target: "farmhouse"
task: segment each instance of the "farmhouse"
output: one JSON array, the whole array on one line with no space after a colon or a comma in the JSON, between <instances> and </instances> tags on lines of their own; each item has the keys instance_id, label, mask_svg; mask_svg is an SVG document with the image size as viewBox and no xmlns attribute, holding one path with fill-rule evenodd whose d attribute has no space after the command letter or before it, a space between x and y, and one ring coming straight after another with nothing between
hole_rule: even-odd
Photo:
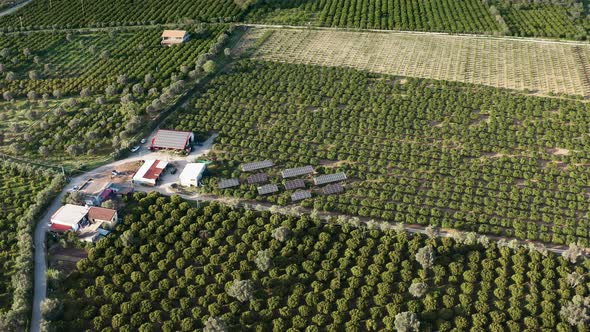
<instances>
[{"instance_id":1,"label":"farmhouse","mask_svg":"<svg viewBox=\"0 0 590 332\"><path fill-rule=\"evenodd\" d=\"M88 207L75 205L71 204L67 204L59 208L52 216L51 219L50 229L54 231L62 232L71 231L77 232L80 228L88 224L87 216L89 209Z\"/></svg>"},{"instance_id":2,"label":"farmhouse","mask_svg":"<svg viewBox=\"0 0 590 332\"><path fill-rule=\"evenodd\" d=\"M147 159L144 163L136 173L133 177L132 182L136 184L151 186L155 186L158 182L161 176L168 164L166 161Z\"/></svg>"},{"instance_id":3,"label":"farmhouse","mask_svg":"<svg viewBox=\"0 0 590 332\"><path fill-rule=\"evenodd\" d=\"M183 151L187 153L190 153L194 139L194 133L186 131L166 130L159 130L156 134L151 143L150 150L170 150Z\"/></svg>"},{"instance_id":4,"label":"farmhouse","mask_svg":"<svg viewBox=\"0 0 590 332\"><path fill-rule=\"evenodd\" d=\"M87 215L88 221L92 224L98 224L109 229L111 229L117 224L118 220L118 215L116 210L99 207L91 207L88 211L88 217Z\"/></svg>"},{"instance_id":5,"label":"farmhouse","mask_svg":"<svg viewBox=\"0 0 590 332\"><path fill-rule=\"evenodd\" d=\"M183 186L198 186L201 179L206 168L206 165L203 163L188 163L183 170L179 177L180 184Z\"/></svg>"},{"instance_id":6,"label":"farmhouse","mask_svg":"<svg viewBox=\"0 0 590 332\"><path fill-rule=\"evenodd\" d=\"M165 30L162 32L161 39L161 45L165 45L168 46L176 44L181 44L187 41L188 41L190 36L188 32L184 30Z\"/></svg>"}]
</instances>

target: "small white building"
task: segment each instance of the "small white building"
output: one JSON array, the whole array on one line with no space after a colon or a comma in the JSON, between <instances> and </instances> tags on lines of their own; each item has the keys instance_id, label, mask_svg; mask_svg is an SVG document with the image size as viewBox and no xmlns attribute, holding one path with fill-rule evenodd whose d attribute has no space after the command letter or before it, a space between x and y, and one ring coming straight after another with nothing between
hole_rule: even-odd
<instances>
[{"instance_id":1,"label":"small white building","mask_svg":"<svg viewBox=\"0 0 590 332\"><path fill-rule=\"evenodd\" d=\"M190 36L188 32L184 30L164 30L161 35L161 45L166 45L168 46L176 44L181 44L187 41L188 41Z\"/></svg>"},{"instance_id":2,"label":"small white building","mask_svg":"<svg viewBox=\"0 0 590 332\"><path fill-rule=\"evenodd\" d=\"M206 165L203 163L188 163L183 170L179 177L179 181L182 186L198 186L201 179L206 168Z\"/></svg>"},{"instance_id":3,"label":"small white building","mask_svg":"<svg viewBox=\"0 0 590 332\"><path fill-rule=\"evenodd\" d=\"M54 213L51 218L51 223L50 227L52 231L65 232L71 230L77 232L80 228L84 226L88 223L87 216L89 208L85 206L81 206L70 204L66 204Z\"/></svg>"},{"instance_id":4,"label":"small white building","mask_svg":"<svg viewBox=\"0 0 590 332\"><path fill-rule=\"evenodd\" d=\"M164 171L168 164L168 162L159 160L147 159L144 163L136 173L133 177L132 182L136 184L151 186L155 186L159 180L160 177Z\"/></svg>"}]
</instances>

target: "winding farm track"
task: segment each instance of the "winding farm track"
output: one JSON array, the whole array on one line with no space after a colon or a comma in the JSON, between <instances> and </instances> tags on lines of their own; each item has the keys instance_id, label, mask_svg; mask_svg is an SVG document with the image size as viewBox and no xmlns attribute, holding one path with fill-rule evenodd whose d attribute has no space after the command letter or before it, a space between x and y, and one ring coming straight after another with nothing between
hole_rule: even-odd
<instances>
[{"instance_id":1,"label":"winding farm track","mask_svg":"<svg viewBox=\"0 0 590 332\"><path fill-rule=\"evenodd\" d=\"M1 12L0 13L0 17L5 16L11 14L15 12L19 9L32 2L32 0L28 0L24 2L23 2L5 10Z\"/></svg>"},{"instance_id":2,"label":"winding farm track","mask_svg":"<svg viewBox=\"0 0 590 332\"><path fill-rule=\"evenodd\" d=\"M34 236L35 248L34 287L32 318L30 326L30 332L39 332L42 318L41 311L41 304L46 297L46 288L47 284L46 275L47 269L45 240L51 215L61 206L61 200L71 187L79 184L89 178L108 170L113 169L122 164L143 159L148 156L136 155L104 165L71 179L68 185L54 200L39 221L36 227ZM581 45L588 46L590 43L569 41L522 38L509 38L468 34L455 34L426 32L404 31L364 30L321 27L312 27L317 30L339 31L389 33L398 33L421 35L431 35L486 38L527 42L575 45ZM256 206L266 210L272 210L281 213L289 213L288 208L274 207L268 204L258 204L245 200L238 200L208 195L190 195L178 194L184 199L196 201L217 201L227 203L228 201L245 206ZM252 24L236 24L245 27L280 29L308 29L311 27L299 26ZM104 28L57 29L37 30L31 30L30 32L77 31L86 32L106 31L114 28ZM175 194L167 187L145 188L137 187L137 191L156 191L165 195ZM194 154L189 157L193 158L207 152L213 145L214 137L212 137ZM425 226L415 225L406 225L405 229L411 233L425 233ZM556 254L561 254L565 251L565 246L546 246L547 250ZM0 16L12 13L32 1L30 0L1 13ZM173 25L147 25L143 26L125 26L120 28L145 28L164 27ZM439 235L443 237L453 237L454 230L441 230ZM338 216L338 214L327 213L319 215L325 219ZM531 242L516 240L523 245ZM489 236L495 240L501 238ZM363 223L369 220L362 219ZM508 241L512 238L503 238ZM302 212L312 212L308 210Z\"/></svg>"}]
</instances>

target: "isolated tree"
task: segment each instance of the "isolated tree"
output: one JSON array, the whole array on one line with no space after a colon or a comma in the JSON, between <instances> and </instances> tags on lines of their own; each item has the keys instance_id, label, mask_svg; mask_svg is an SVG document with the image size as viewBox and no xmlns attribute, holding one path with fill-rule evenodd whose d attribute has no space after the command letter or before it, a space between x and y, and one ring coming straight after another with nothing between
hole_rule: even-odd
<instances>
[{"instance_id":1,"label":"isolated tree","mask_svg":"<svg viewBox=\"0 0 590 332\"><path fill-rule=\"evenodd\" d=\"M439 233L439 229L437 227L431 226L427 226L425 230L425 234L431 239L438 237Z\"/></svg>"},{"instance_id":2,"label":"isolated tree","mask_svg":"<svg viewBox=\"0 0 590 332\"><path fill-rule=\"evenodd\" d=\"M572 301L563 306L560 311L561 316L572 326L581 325L585 325L590 324L590 297L583 297L579 295L575 295L572 299Z\"/></svg>"},{"instance_id":3,"label":"isolated tree","mask_svg":"<svg viewBox=\"0 0 590 332\"><path fill-rule=\"evenodd\" d=\"M282 242L286 241L288 237L290 232L288 228L283 226L280 226L272 231L271 236L276 240L280 242Z\"/></svg>"},{"instance_id":4,"label":"isolated tree","mask_svg":"<svg viewBox=\"0 0 590 332\"><path fill-rule=\"evenodd\" d=\"M92 45L88 47L88 52L93 55L96 54L97 50L97 47L94 45Z\"/></svg>"},{"instance_id":5,"label":"isolated tree","mask_svg":"<svg viewBox=\"0 0 590 332\"><path fill-rule=\"evenodd\" d=\"M45 146L40 146L38 150L38 152L40 155L45 157L49 155L49 149Z\"/></svg>"},{"instance_id":6,"label":"isolated tree","mask_svg":"<svg viewBox=\"0 0 590 332\"><path fill-rule=\"evenodd\" d=\"M7 101L11 101L15 98L14 97L11 91L5 91L3 94L3 99Z\"/></svg>"},{"instance_id":7,"label":"isolated tree","mask_svg":"<svg viewBox=\"0 0 590 332\"><path fill-rule=\"evenodd\" d=\"M268 270L270 268L271 264L271 259L272 259L270 250L268 249L264 249L266 250L259 250L255 259L255 264L257 265L258 269L264 272Z\"/></svg>"},{"instance_id":8,"label":"isolated tree","mask_svg":"<svg viewBox=\"0 0 590 332\"><path fill-rule=\"evenodd\" d=\"M0 52L0 56L5 57L3 58L7 58L9 57L11 53L10 49L6 48L3 48Z\"/></svg>"},{"instance_id":9,"label":"isolated tree","mask_svg":"<svg viewBox=\"0 0 590 332\"><path fill-rule=\"evenodd\" d=\"M114 85L110 85L105 88L105 94L108 96L114 96L116 93L116 87Z\"/></svg>"},{"instance_id":10,"label":"isolated tree","mask_svg":"<svg viewBox=\"0 0 590 332\"><path fill-rule=\"evenodd\" d=\"M23 50L23 54L27 59L30 55L31 57L31 52L29 48L24 48Z\"/></svg>"},{"instance_id":11,"label":"isolated tree","mask_svg":"<svg viewBox=\"0 0 590 332\"><path fill-rule=\"evenodd\" d=\"M125 74L120 74L117 79L117 83L122 84L122 85L127 84L129 79L127 75Z\"/></svg>"},{"instance_id":12,"label":"isolated tree","mask_svg":"<svg viewBox=\"0 0 590 332\"><path fill-rule=\"evenodd\" d=\"M568 274L566 278L567 282L570 287L575 287L582 283L584 280L584 275L582 275L574 271L574 272Z\"/></svg>"},{"instance_id":13,"label":"isolated tree","mask_svg":"<svg viewBox=\"0 0 590 332\"><path fill-rule=\"evenodd\" d=\"M422 296L426 293L428 289L428 285L426 283L420 282L416 282L411 284L408 290L411 295L417 298L423 297Z\"/></svg>"},{"instance_id":14,"label":"isolated tree","mask_svg":"<svg viewBox=\"0 0 590 332\"><path fill-rule=\"evenodd\" d=\"M253 299L254 285L251 280L235 280L229 288L227 294L232 297L236 298L239 302L245 302Z\"/></svg>"},{"instance_id":15,"label":"isolated tree","mask_svg":"<svg viewBox=\"0 0 590 332\"><path fill-rule=\"evenodd\" d=\"M575 263L582 254L582 251L580 247L575 243L571 243L568 249L563 252L562 253L562 257L566 260L572 262L570 263Z\"/></svg>"},{"instance_id":16,"label":"isolated tree","mask_svg":"<svg viewBox=\"0 0 590 332\"><path fill-rule=\"evenodd\" d=\"M36 92L34 91L29 91L27 94L27 98L31 101L35 101L38 97Z\"/></svg>"},{"instance_id":17,"label":"isolated tree","mask_svg":"<svg viewBox=\"0 0 590 332\"><path fill-rule=\"evenodd\" d=\"M53 298L46 298L41 304L41 311L43 318L49 320L53 320L55 319L61 314L63 307L62 303L57 299Z\"/></svg>"},{"instance_id":18,"label":"isolated tree","mask_svg":"<svg viewBox=\"0 0 590 332\"><path fill-rule=\"evenodd\" d=\"M416 261L420 264L424 270L426 270L432 267L434 262L434 255L433 250L431 246L426 246L419 249L415 256Z\"/></svg>"},{"instance_id":19,"label":"isolated tree","mask_svg":"<svg viewBox=\"0 0 590 332\"><path fill-rule=\"evenodd\" d=\"M152 74L151 73L147 73L144 78L144 82L149 85L153 84L155 80Z\"/></svg>"},{"instance_id":20,"label":"isolated tree","mask_svg":"<svg viewBox=\"0 0 590 332\"><path fill-rule=\"evenodd\" d=\"M108 60L110 57L111 56L109 51L107 50L103 50L100 55L101 56L99 56L101 60Z\"/></svg>"},{"instance_id":21,"label":"isolated tree","mask_svg":"<svg viewBox=\"0 0 590 332\"><path fill-rule=\"evenodd\" d=\"M14 72L10 71L6 73L5 78L8 82L9 81L15 80L16 76L16 74Z\"/></svg>"},{"instance_id":22,"label":"isolated tree","mask_svg":"<svg viewBox=\"0 0 590 332\"><path fill-rule=\"evenodd\" d=\"M56 90L53 90L52 95L57 99L61 99L63 96L62 91L58 89L54 89Z\"/></svg>"},{"instance_id":23,"label":"isolated tree","mask_svg":"<svg viewBox=\"0 0 590 332\"><path fill-rule=\"evenodd\" d=\"M33 61L35 64L40 65L41 63L41 57L39 56L34 56Z\"/></svg>"},{"instance_id":24,"label":"isolated tree","mask_svg":"<svg viewBox=\"0 0 590 332\"><path fill-rule=\"evenodd\" d=\"M95 99L95 103L99 105L103 105L107 102L105 97L104 96L100 96Z\"/></svg>"},{"instance_id":25,"label":"isolated tree","mask_svg":"<svg viewBox=\"0 0 590 332\"><path fill-rule=\"evenodd\" d=\"M419 331L420 323L418 319L416 314L412 312L403 312L396 314L394 322L394 327L396 331L401 332L415 332Z\"/></svg>"},{"instance_id":26,"label":"isolated tree","mask_svg":"<svg viewBox=\"0 0 590 332\"><path fill-rule=\"evenodd\" d=\"M210 316L207 320L203 329L203 332L227 332L227 326L222 318L216 317L212 317Z\"/></svg>"},{"instance_id":27,"label":"isolated tree","mask_svg":"<svg viewBox=\"0 0 590 332\"><path fill-rule=\"evenodd\" d=\"M72 156L77 156L81 154L83 150L81 146L77 144L71 144L73 145L69 145L66 149L66 152Z\"/></svg>"},{"instance_id":28,"label":"isolated tree","mask_svg":"<svg viewBox=\"0 0 590 332\"><path fill-rule=\"evenodd\" d=\"M132 90L133 94L138 95L143 95L144 93L144 89L142 85L138 83L133 85Z\"/></svg>"},{"instance_id":29,"label":"isolated tree","mask_svg":"<svg viewBox=\"0 0 590 332\"><path fill-rule=\"evenodd\" d=\"M217 69L217 65L213 60L209 60L203 65L203 69L205 73L212 73L216 71Z\"/></svg>"},{"instance_id":30,"label":"isolated tree","mask_svg":"<svg viewBox=\"0 0 590 332\"><path fill-rule=\"evenodd\" d=\"M82 98L86 98L91 96L91 94L92 94L90 89L88 88L84 88L80 91L80 95Z\"/></svg>"},{"instance_id":31,"label":"isolated tree","mask_svg":"<svg viewBox=\"0 0 590 332\"><path fill-rule=\"evenodd\" d=\"M403 223L397 223L393 226L393 230L397 233L404 233L405 231L405 227Z\"/></svg>"},{"instance_id":32,"label":"isolated tree","mask_svg":"<svg viewBox=\"0 0 590 332\"><path fill-rule=\"evenodd\" d=\"M230 48L225 48L224 51L224 55L227 56L231 56L232 52Z\"/></svg>"},{"instance_id":33,"label":"isolated tree","mask_svg":"<svg viewBox=\"0 0 590 332\"><path fill-rule=\"evenodd\" d=\"M480 235L477 240L479 244L481 244L484 248L488 248L490 244L490 242L489 238L485 235Z\"/></svg>"}]
</instances>

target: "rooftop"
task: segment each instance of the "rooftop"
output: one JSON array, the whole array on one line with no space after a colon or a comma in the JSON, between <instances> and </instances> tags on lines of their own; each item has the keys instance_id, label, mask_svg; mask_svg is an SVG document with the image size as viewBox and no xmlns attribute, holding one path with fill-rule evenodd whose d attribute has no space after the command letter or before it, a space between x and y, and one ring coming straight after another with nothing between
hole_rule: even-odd
<instances>
[{"instance_id":1,"label":"rooftop","mask_svg":"<svg viewBox=\"0 0 590 332\"><path fill-rule=\"evenodd\" d=\"M102 220L112 220L117 211L116 210L99 207L91 207L88 212L88 217L89 219Z\"/></svg>"},{"instance_id":2,"label":"rooftop","mask_svg":"<svg viewBox=\"0 0 590 332\"><path fill-rule=\"evenodd\" d=\"M187 33L187 31L183 30L164 30L162 33L161 37L166 38L184 38Z\"/></svg>"},{"instance_id":3,"label":"rooftop","mask_svg":"<svg viewBox=\"0 0 590 332\"><path fill-rule=\"evenodd\" d=\"M77 224L87 215L89 208L85 206L80 206L71 204L67 204L59 208L52 216L50 221L53 223L58 223L64 225L73 226Z\"/></svg>"},{"instance_id":4,"label":"rooftop","mask_svg":"<svg viewBox=\"0 0 590 332\"><path fill-rule=\"evenodd\" d=\"M179 178L184 179L195 179L206 170L206 164L202 163L187 163L180 175L179 174Z\"/></svg>"},{"instance_id":5,"label":"rooftop","mask_svg":"<svg viewBox=\"0 0 590 332\"><path fill-rule=\"evenodd\" d=\"M137 172L133 178L134 180L138 180L145 179L154 180L158 178L166 167L168 163L165 161L149 159L144 161L144 163Z\"/></svg>"},{"instance_id":6,"label":"rooftop","mask_svg":"<svg viewBox=\"0 0 590 332\"><path fill-rule=\"evenodd\" d=\"M152 141L151 147L159 148L164 149L171 149L184 150L186 147L193 132L184 131L168 130L164 130L160 129L156 134Z\"/></svg>"}]
</instances>

